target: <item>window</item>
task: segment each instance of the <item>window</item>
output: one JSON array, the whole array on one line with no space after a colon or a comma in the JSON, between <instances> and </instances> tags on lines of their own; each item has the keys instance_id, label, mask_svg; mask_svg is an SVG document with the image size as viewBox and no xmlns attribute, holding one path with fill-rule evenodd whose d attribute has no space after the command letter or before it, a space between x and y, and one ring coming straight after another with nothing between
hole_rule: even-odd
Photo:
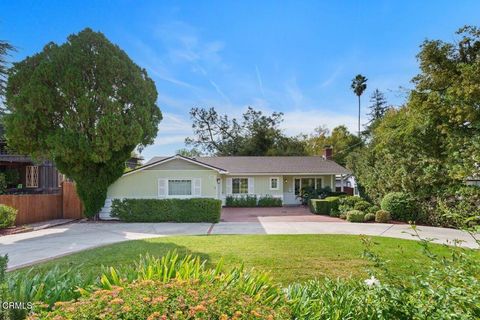
<instances>
[{"instance_id":1,"label":"window","mask_svg":"<svg viewBox=\"0 0 480 320\"><path fill-rule=\"evenodd\" d=\"M232 181L232 193L235 194L247 194L248 192L248 178L233 178Z\"/></svg>"},{"instance_id":2,"label":"window","mask_svg":"<svg viewBox=\"0 0 480 320\"><path fill-rule=\"evenodd\" d=\"M295 195L300 195L301 190L305 188L313 188L317 190L318 190L322 188L322 179L320 178L295 178L294 181L294 189Z\"/></svg>"},{"instance_id":3,"label":"window","mask_svg":"<svg viewBox=\"0 0 480 320\"><path fill-rule=\"evenodd\" d=\"M279 190L280 188L280 179L277 177L271 177L270 180L270 190Z\"/></svg>"},{"instance_id":4,"label":"window","mask_svg":"<svg viewBox=\"0 0 480 320\"><path fill-rule=\"evenodd\" d=\"M26 166L26 187L29 188L38 188L38 166Z\"/></svg>"},{"instance_id":5,"label":"window","mask_svg":"<svg viewBox=\"0 0 480 320\"><path fill-rule=\"evenodd\" d=\"M168 180L168 195L171 196L188 196L192 195L192 180Z\"/></svg>"}]
</instances>

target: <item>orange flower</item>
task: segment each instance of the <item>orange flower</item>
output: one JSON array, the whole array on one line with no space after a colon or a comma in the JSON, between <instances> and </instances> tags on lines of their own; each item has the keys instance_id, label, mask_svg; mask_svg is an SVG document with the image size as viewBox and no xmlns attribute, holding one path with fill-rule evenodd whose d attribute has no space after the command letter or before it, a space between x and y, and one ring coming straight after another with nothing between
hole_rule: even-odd
<instances>
[{"instance_id":1,"label":"orange flower","mask_svg":"<svg viewBox=\"0 0 480 320\"><path fill-rule=\"evenodd\" d=\"M161 296L157 297L152 300L152 303L162 303L167 300L167 297Z\"/></svg>"},{"instance_id":2,"label":"orange flower","mask_svg":"<svg viewBox=\"0 0 480 320\"><path fill-rule=\"evenodd\" d=\"M120 305L124 303L124 300L120 298L116 298L111 300L111 304L116 305Z\"/></svg>"}]
</instances>

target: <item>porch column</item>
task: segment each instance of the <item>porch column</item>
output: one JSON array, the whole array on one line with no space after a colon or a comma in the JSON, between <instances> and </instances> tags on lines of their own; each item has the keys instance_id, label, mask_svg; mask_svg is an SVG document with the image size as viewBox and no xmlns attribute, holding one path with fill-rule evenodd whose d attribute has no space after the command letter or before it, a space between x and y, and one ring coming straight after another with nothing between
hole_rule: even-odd
<instances>
[{"instance_id":1,"label":"porch column","mask_svg":"<svg viewBox=\"0 0 480 320\"><path fill-rule=\"evenodd\" d=\"M344 175L342 175L344 174L340 175L340 186L341 192L344 192Z\"/></svg>"}]
</instances>

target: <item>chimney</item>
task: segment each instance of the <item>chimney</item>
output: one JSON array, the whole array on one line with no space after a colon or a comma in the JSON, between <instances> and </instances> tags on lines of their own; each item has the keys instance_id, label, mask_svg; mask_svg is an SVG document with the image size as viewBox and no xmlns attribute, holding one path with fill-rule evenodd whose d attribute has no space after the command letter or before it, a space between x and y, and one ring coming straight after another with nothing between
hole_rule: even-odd
<instances>
[{"instance_id":1,"label":"chimney","mask_svg":"<svg viewBox=\"0 0 480 320\"><path fill-rule=\"evenodd\" d=\"M327 160L332 160L333 154L333 150L332 146L328 145L324 147L324 151L323 158Z\"/></svg>"}]
</instances>

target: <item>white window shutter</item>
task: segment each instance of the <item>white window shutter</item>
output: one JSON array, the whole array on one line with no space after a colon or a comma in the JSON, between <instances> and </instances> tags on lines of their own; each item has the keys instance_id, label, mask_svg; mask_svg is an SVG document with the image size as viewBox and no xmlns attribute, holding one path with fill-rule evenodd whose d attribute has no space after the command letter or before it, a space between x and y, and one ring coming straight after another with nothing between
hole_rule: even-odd
<instances>
[{"instance_id":1,"label":"white window shutter","mask_svg":"<svg viewBox=\"0 0 480 320\"><path fill-rule=\"evenodd\" d=\"M248 180L248 194L254 194L254 179L253 177L249 177Z\"/></svg>"},{"instance_id":2,"label":"white window shutter","mask_svg":"<svg viewBox=\"0 0 480 320\"><path fill-rule=\"evenodd\" d=\"M167 196L168 192L168 183L167 179L158 179L158 197L163 198L164 198Z\"/></svg>"},{"instance_id":3,"label":"white window shutter","mask_svg":"<svg viewBox=\"0 0 480 320\"><path fill-rule=\"evenodd\" d=\"M232 193L232 178L227 178L226 181L226 191L227 195L231 195Z\"/></svg>"},{"instance_id":4,"label":"white window shutter","mask_svg":"<svg viewBox=\"0 0 480 320\"><path fill-rule=\"evenodd\" d=\"M196 197L200 197L201 195L201 179L199 178L195 178L193 182L194 182L193 191L193 195Z\"/></svg>"}]
</instances>

